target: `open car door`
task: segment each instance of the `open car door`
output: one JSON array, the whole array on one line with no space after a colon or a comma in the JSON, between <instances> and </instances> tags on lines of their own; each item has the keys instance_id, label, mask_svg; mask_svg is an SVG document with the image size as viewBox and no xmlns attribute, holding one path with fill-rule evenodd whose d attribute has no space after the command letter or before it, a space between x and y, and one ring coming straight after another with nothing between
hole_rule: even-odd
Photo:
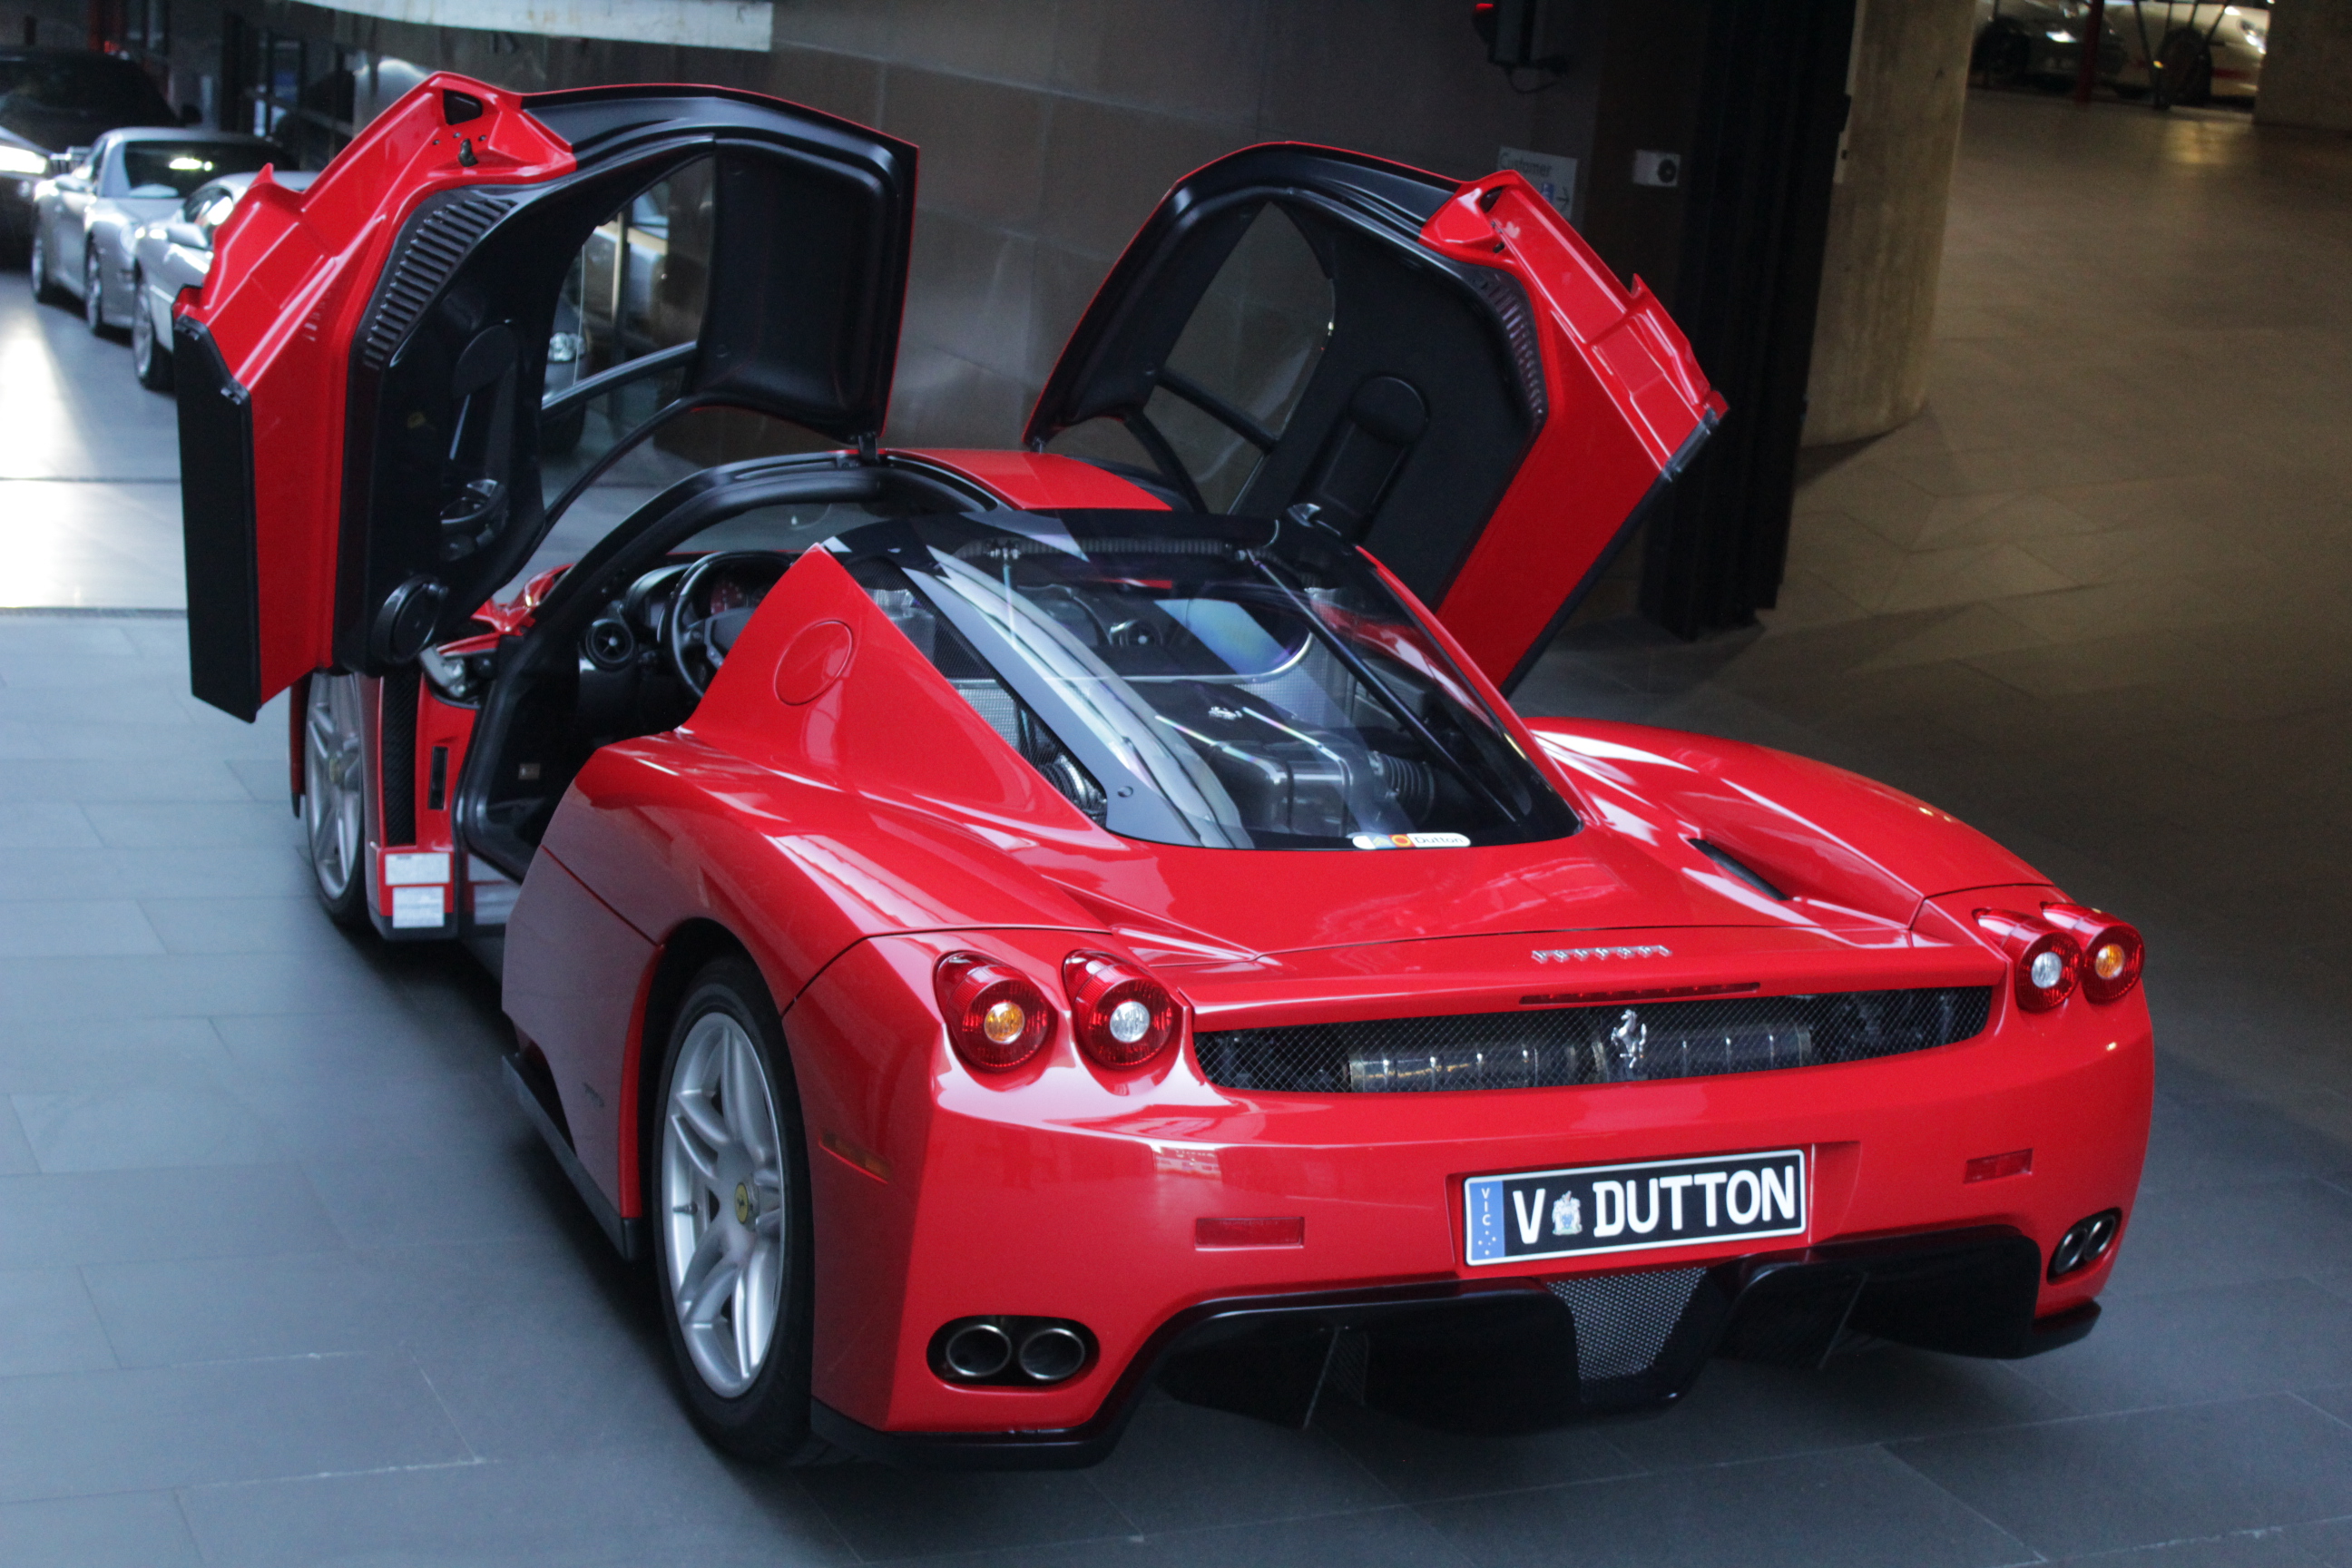
<instances>
[{"instance_id":1,"label":"open car door","mask_svg":"<svg viewBox=\"0 0 2352 1568\"><path fill-rule=\"evenodd\" d=\"M180 310L175 329L193 690L240 718L315 668L383 674L447 636L530 559L557 506L542 494L542 432L625 384L646 396L618 398L568 496L657 428L697 408L743 408L871 453L887 407L903 298L915 180L914 149L847 122L744 92L694 87L625 87L520 96L441 73L383 114L299 195L260 176L225 230L204 292ZM697 219L693 244L672 227L682 203ZM548 398L551 361L564 384Z\"/></svg>"},{"instance_id":2,"label":"open car door","mask_svg":"<svg viewBox=\"0 0 2352 1568\"><path fill-rule=\"evenodd\" d=\"M1507 688L1521 677L1640 518L1644 501L1676 475L1723 411L1676 328L1638 279L1630 292L1523 177L1504 173L1460 185L1404 166L1326 148L1274 143L1238 152L1190 175L1171 191L1110 272L1048 380L1024 434L1031 446L1089 458L1158 488L1179 507L1272 516L1306 502L1364 547L1430 605L1491 679Z\"/></svg>"}]
</instances>

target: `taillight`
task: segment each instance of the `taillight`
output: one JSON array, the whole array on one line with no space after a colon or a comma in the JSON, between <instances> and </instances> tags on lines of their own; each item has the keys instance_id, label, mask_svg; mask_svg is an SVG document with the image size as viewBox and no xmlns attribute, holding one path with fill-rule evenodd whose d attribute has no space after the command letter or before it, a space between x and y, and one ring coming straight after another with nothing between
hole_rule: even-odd
<instances>
[{"instance_id":1,"label":"taillight","mask_svg":"<svg viewBox=\"0 0 2352 1568\"><path fill-rule=\"evenodd\" d=\"M973 952L958 952L940 959L935 970L935 987L951 1045L961 1058L975 1068L1003 1071L1018 1066L1033 1055L1051 1035L1054 1013L1041 988L1012 966Z\"/></svg>"},{"instance_id":2,"label":"taillight","mask_svg":"<svg viewBox=\"0 0 2352 1568\"><path fill-rule=\"evenodd\" d=\"M1072 1003L1073 1031L1082 1050L1097 1064L1111 1069L1131 1068L1152 1059L1177 1036L1180 1019L1178 1005L1170 992L1155 979L1112 955L1081 951L1068 955L1063 965L1064 984Z\"/></svg>"},{"instance_id":3,"label":"taillight","mask_svg":"<svg viewBox=\"0 0 2352 1568\"><path fill-rule=\"evenodd\" d=\"M2074 936L2083 950L2082 985L2085 995L2094 1003L2111 1003L2127 994L2139 980L2144 963L2144 942L2137 928L2095 910L2063 903L2047 903L2042 908L2044 921Z\"/></svg>"},{"instance_id":4,"label":"taillight","mask_svg":"<svg viewBox=\"0 0 2352 1568\"><path fill-rule=\"evenodd\" d=\"M2015 997L2021 1009L2033 1012L2048 1011L2062 1005L2083 980L2083 949L2073 935L2038 919L2003 910L1981 910L1975 912L1979 925L2001 936L2012 962Z\"/></svg>"}]
</instances>

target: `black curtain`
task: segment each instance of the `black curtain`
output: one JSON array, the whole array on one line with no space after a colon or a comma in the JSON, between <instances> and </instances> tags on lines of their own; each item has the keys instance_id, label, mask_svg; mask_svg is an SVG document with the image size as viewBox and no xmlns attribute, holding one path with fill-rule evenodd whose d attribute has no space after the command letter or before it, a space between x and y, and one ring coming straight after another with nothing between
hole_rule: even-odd
<instances>
[{"instance_id":1,"label":"black curtain","mask_svg":"<svg viewBox=\"0 0 2352 1568\"><path fill-rule=\"evenodd\" d=\"M1738 626L1774 604L1782 576L1839 136L1848 110L1844 89L1855 0L1711 0L1696 129L1685 170L1687 205L1673 312L1729 408L1715 436L1650 521L1639 605L1645 617L1685 638Z\"/></svg>"}]
</instances>

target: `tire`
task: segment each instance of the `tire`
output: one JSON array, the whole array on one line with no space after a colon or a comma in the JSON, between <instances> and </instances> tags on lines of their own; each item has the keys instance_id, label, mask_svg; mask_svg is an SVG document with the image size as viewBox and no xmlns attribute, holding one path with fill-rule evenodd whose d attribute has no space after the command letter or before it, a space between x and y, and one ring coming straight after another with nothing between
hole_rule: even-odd
<instances>
[{"instance_id":1,"label":"tire","mask_svg":"<svg viewBox=\"0 0 2352 1568\"><path fill-rule=\"evenodd\" d=\"M37 212L34 221L28 265L36 301L44 304L61 304L64 298L55 281L46 224Z\"/></svg>"},{"instance_id":2,"label":"tire","mask_svg":"<svg viewBox=\"0 0 2352 1568\"><path fill-rule=\"evenodd\" d=\"M83 312L86 324L92 335L104 336L108 329L104 307L102 262L95 242L86 240L83 276Z\"/></svg>"},{"instance_id":3,"label":"tire","mask_svg":"<svg viewBox=\"0 0 2352 1568\"><path fill-rule=\"evenodd\" d=\"M140 385L152 391L165 392L173 388L173 368L170 350L158 341L142 270L134 268L132 282L133 308L131 342L133 370Z\"/></svg>"},{"instance_id":4,"label":"tire","mask_svg":"<svg viewBox=\"0 0 2352 1568\"><path fill-rule=\"evenodd\" d=\"M804 1140L795 1085L777 1010L756 967L738 954L707 963L691 983L668 1035L648 1135L647 1212L655 1218L654 1270L665 1328L692 1418L714 1445L748 1460L800 1464L818 1462L829 1450L808 1426L813 1307L811 1232Z\"/></svg>"},{"instance_id":5,"label":"tire","mask_svg":"<svg viewBox=\"0 0 2352 1568\"><path fill-rule=\"evenodd\" d=\"M1988 28L1976 43L1974 66L1989 88L2013 89L2022 85L2028 77L2032 61L2031 41L2024 33L2011 26L1995 26Z\"/></svg>"},{"instance_id":6,"label":"tire","mask_svg":"<svg viewBox=\"0 0 2352 1568\"><path fill-rule=\"evenodd\" d=\"M2159 52L2158 67L2165 78L2165 101L2180 106L2202 106L2211 101L2212 58L2200 35L2185 28L2167 37Z\"/></svg>"},{"instance_id":7,"label":"tire","mask_svg":"<svg viewBox=\"0 0 2352 1568\"><path fill-rule=\"evenodd\" d=\"M303 785L301 814L314 889L330 919L347 929L367 926L365 748L358 676L320 672L310 678L303 730Z\"/></svg>"}]
</instances>

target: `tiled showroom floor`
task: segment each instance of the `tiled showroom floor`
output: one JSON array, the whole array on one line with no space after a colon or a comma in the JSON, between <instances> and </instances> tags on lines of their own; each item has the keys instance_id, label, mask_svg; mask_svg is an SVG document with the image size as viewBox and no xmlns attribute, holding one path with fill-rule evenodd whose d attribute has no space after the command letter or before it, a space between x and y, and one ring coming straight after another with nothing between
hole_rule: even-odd
<instances>
[{"instance_id":1,"label":"tiled showroom floor","mask_svg":"<svg viewBox=\"0 0 2352 1568\"><path fill-rule=\"evenodd\" d=\"M2242 120L1977 96L1959 177L1931 412L1892 437L1821 460L1803 495L1787 597L1765 632L1688 648L1609 625L1580 629L1522 696L1528 706L1645 718L1779 742L1874 771L1992 828L2079 893L2145 921L2164 1065L2149 1176L2100 1330L2080 1347L2014 1365L1874 1350L1810 1376L1719 1363L1674 1413L1522 1440L1465 1443L1343 1411L1306 1434L1155 1403L1109 1464L1081 1474L926 1477L850 1465L793 1475L740 1468L713 1457L677 1414L649 1305L495 1087L504 1035L491 984L461 957L345 940L310 906L286 798L282 708L247 730L188 699L177 618L0 615L0 1565L804 1563L978 1552L986 1563L2000 1564L2125 1551L2150 1568L2352 1563L2352 819L2343 779L2352 754L2352 517L2340 479L2352 455L2352 143L2257 133ZM20 273L0 280L0 604L173 604L176 543L168 479L168 411L66 312L32 309Z\"/></svg>"}]
</instances>

